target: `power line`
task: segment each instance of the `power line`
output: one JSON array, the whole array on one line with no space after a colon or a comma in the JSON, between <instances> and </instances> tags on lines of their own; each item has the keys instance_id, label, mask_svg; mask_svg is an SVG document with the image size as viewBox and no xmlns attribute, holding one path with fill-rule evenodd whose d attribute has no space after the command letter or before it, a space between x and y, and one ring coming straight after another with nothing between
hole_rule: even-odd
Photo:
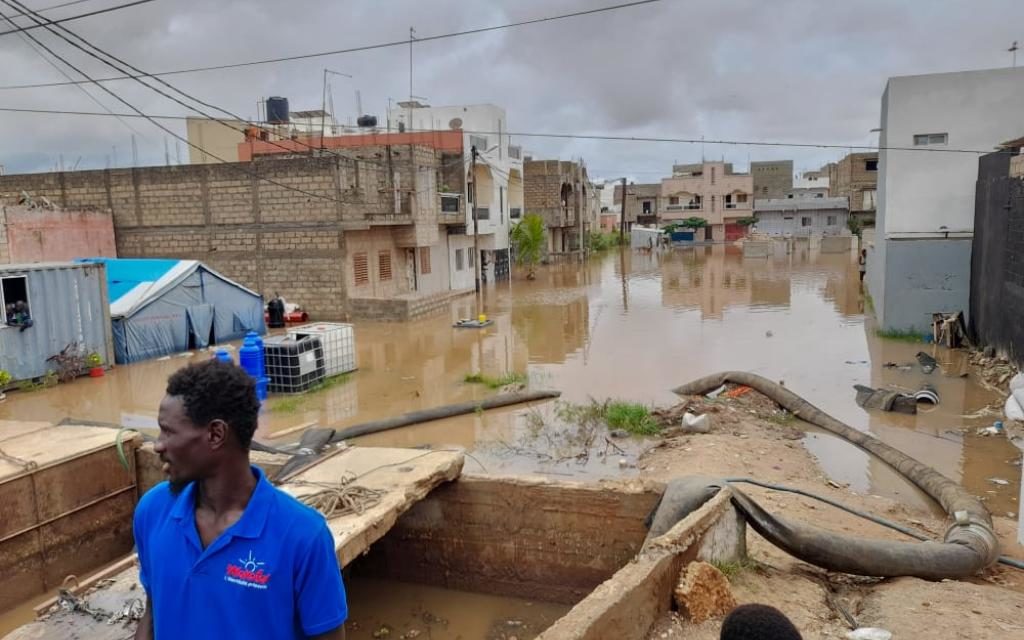
<instances>
[{"instance_id":1,"label":"power line","mask_svg":"<svg viewBox=\"0 0 1024 640\"><path fill-rule=\"evenodd\" d=\"M394 41L342 49L236 63L167 71L148 74L152 76L164 76L230 69L301 60L401 46L409 46L409 39ZM660 2L662 0L638 0L636 1L553 16L429 36L417 36L416 42L420 43L483 33L600 13ZM84 84L84 81L58 82L0 86L0 90L28 89L65 86L75 83ZM135 79L131 74L111 77L94 79L98 83Z\"/></svg>"},{"instance_id":2,"label":"power line","mask_svg":"<svg viewBox=\"0 0 1024 640\"><path fill-rule=\"evenodd\" d=\"M98 87L132 110L145 118L166 133L219 161L237 169L241 172L257 179L262 180L274 185L312 197L334 201L337 199L290 186L259 175L238 165L227 163L227 161L184 138L153 119L148 117L140 110L132 104L98 82L93 82ZM85 78L90 78L90 76L41 42L34 35L26 33L28 37L48 53ZM26 13L10 0L0 0L7 6L14 8L34 21L47 28L49 32L54 33L53 29L48 24L42 23L32 14L31 9ZM4 13L0 11L0 16L7 17Z\"/></svg>"},{"instance_id":3,"label":"power line","mask_svg":"<svg viewBox=\"0 0 1024 640\"><path fill-rule=\"evenodd\" d=\"M986 154L999 151L998 149L982 150L933 147L913 147L856 145L829 143L804 143L769 141L660 137L618 136L602 134L529 132L500 131L501 136L609 141L624 142L647 142L689 144L714 144L721 145L835 149L867 151L900 151ZM130 114L120 113L110 114L97 112L5 107L0 107L0 112L20 113L46 115L63 115L109 117L113 115L122 117L149 118L160 120L186 120L191 116L169 115ZM478 135L499 135L498 131L471 130L463 129L463 133ZM407 129L406 132L420 132L443 131L430 129ZM651 172L637 170L633 173ZM252 123L256 125L269 123Z\"/></svg>"},{"instance_id":4,"label":"power line","mask_svg":"<svg viewBox=\"0 0 1024 640\"><path fill-rule=\"evenodd\" d=\"M53 10L65 7L93 1L95 0L71 0L71 1L49 6L44 8L34 10L38 13L44 13Z\"/></svg>"},{"instance_id":5,"label":"power line","mask_svg":"<svg viewBox=\"0 0 1024 640\"><path fill-rule=\"evenodd\" d=\"M116 114L105 104L96 97L84 86L76 84L76 88L86 95L89 99L109 114L117 118L119 122L131 131L140 135L143 135L130 125L122 118ZM60 67L58 63L52 60L48 57L32 42L28 38L24 33L18 33L19 38L32 49L37 55L51 66L59 73L68 80L72 80L71 76ZM11 19L5 16L4 20L13 27L18 27ZM88 0L75 0L79 2Z\"/></svg>"},{"instance_id":6,"label":"power line","mask_svg":"<svg viewBox=\"0 0 1024 640\"><path fill-rule=\"evenodd\" d=\"M77 20L88 17L107 13L155 1L156 0L134 0L133 2L93 11L51 21L46 24L52 25ZM44 24L35 24L16 28L0 32L0 36L32 30L45 26ZM74 84L87 84L86 82L80 81L69 81L59 84L63 85Z\"/></svg>"}]
</instances>

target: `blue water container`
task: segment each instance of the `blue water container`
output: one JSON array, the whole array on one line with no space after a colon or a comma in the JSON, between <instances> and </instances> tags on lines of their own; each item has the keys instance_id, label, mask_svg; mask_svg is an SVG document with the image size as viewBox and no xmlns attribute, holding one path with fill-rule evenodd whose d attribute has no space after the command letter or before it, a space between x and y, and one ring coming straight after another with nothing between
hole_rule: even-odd
<instances>
[{"instance_id":1,"label":"blue water container","mask_svg":"<svg viewBox=\"0 0 1024 640\"><path fill-rule=\"evenodd\" d=\"M254 376L258 379L265 377L265 350L263 341L260 335L254 331L251 331L246 334L246 340L251 339L258 350L259 355L258 364L258 373Z\"/></svg>"},{"instance_id":2,"label":"blue water container","mask_svg":"<svg viewBox=\"0 0 1024 640\"><path fill-rule=\"evenodd\" d=\"M249 332L243 341L243 345L239 351L239 362L243 370L255 379L257 396L261 403L266 400L268 393L269 381L265 375L264 352L262 341L256 332Z\"/></svg>"},{"instance_id":3,"label":"blue water container","mask_svg":"<svg viewBox=\"0 0 1024 640\"><path fill-rule=\"evenodd\" d=\"M233 361L232 357L225 349L220 349L215 352L215 358L220 361L232 363Z\"/></svg>"}]
</instances>

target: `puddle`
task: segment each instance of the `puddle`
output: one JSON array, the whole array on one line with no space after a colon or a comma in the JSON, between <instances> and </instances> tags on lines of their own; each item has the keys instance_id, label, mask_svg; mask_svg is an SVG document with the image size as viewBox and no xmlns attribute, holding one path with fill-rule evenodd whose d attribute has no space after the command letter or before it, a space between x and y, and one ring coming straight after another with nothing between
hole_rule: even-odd
<instances>
[{"instance_id":1,"label":"puddle","mask_svg":"<svg viewBox=\"0 0 1024 640\"><path fill-rule=\"evenodd\" d=\"M536 281L515 280L486 290L482 307L495 324L483 330L452 330L452 320L475 315L476 300L471 296L456 300L450 313L405 324L356 323L359 370L345 383L300 399L273 398L261 417L258 438L313 422L338 427L445 404L483 398L496 392L463 382L465 374L481 370L492 375L512 371L529 373L530 387L561 389L565 401L580 403L609 397L660 405L673 403L672 386L724 369L748 370L779 380L837 418L871 433L958 481L983 498L994 513L1019 512L1020 452L1003 438L974 435L999 416L971 416L996 398L969 378L960 378L962 355L934 347L879 340L867 325L854 254L823 254L799 241L791 255L745 260L737 247L715 245L650 254L608 253L579 268L573 263L541 267ZM625 456L590 453L583 465L554 449L571 445L554 441L541 455L519 453L528 430L528 407L515 407L482 415L470 415L362 438L361 442L374 445L466 447L489 471L584 476L635 474L630 464L643 445L631 441ZM167 376L190 359L174 358L117 368L101 379L84 379L53 389L11 394L0 406L0 418L58 421L67 417L153 428ZM804 443L831 477L863 492L895 497L921 507L928 502L887 467L851 445L824 434L810 433ZM936 387L943 402L933 410L913 416L863 411L854 401L853 385L897 385L913 391L926 381ZM943 365L931 375L883 367L886 362L911 363L922 348ZM1008 480L1007 486L990 482L990 477ZM472 459L466 469L481 469Z\"/></svg>"},{"instance_id":2,"label":"puddle","mask_svg":"<svg viewBox=\"0 0 1024 640\"><path fill-rule=\"evenodd\" d=\"M391 640L442 638L470 640L530 640L538 635L571 609L571 605L532 601L445 589L438 587L385 580L357 577L346 583L349 606L352 616L346 626L346 637L352 640L372 640L384 638Z\"/></svg>"}]
</instances>

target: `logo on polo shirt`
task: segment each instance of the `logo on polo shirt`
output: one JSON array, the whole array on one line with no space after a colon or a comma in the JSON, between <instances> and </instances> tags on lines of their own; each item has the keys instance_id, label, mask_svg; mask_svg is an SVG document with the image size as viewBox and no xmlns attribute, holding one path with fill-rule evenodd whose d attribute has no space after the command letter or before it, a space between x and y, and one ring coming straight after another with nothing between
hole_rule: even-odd
<instances>
[{"instance_id":1,"label":"logo on polo shirt","mask_svg":"<svg viewBox=\"0 0 1024 640\"><path fill-rule=\"evenodd\" d=\"M225 581L251 588L262 589L266 589L269 581L271 577L271 573L265 573L261 567L266 563L257 561L251 549L248 558L240 559L238 565L230 563L227 564L225 576Z\"/></svg>"}]
</instances>

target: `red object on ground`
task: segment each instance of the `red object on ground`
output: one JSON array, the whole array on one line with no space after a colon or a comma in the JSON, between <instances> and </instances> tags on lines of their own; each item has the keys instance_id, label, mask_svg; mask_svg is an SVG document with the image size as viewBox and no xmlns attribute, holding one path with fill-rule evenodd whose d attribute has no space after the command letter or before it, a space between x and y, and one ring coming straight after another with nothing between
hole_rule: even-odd
<instances>
[{"instance_id":1,"label":"red object on ground","mask_svg":"<svg viewBox=\"0 0 1024 640\"><path fill-rule=\"evenodd\" d=\"M724 395L730 398L736 398L741 396L751 391L752 387L742 385L737 387L726 392Z\"/></svg>"},{"instance_id":2,"label":"red object on ground","mask_svg":"<svg viewBox=\"0 0 1024 640\"><path fill-rule=\"evenodd\" d=\"M89 376L93 378L97 378L105 376L105 369L101 366L99 367L93 367L89 369Z\"/></svg>"},{"instance_id":3,"label":"red object on ground","mask_svg":"<svg viewBox=\"0 0 1024 640\"><path fill-rule=\"evenodd\" d=\"M304 311L295 311L290 313L286 313L284 316L285 322L289 323L308 322L309 318L308 314ZM265 322L269 324L269 314L265 312Z\"/></svg>"}]
</instances>

